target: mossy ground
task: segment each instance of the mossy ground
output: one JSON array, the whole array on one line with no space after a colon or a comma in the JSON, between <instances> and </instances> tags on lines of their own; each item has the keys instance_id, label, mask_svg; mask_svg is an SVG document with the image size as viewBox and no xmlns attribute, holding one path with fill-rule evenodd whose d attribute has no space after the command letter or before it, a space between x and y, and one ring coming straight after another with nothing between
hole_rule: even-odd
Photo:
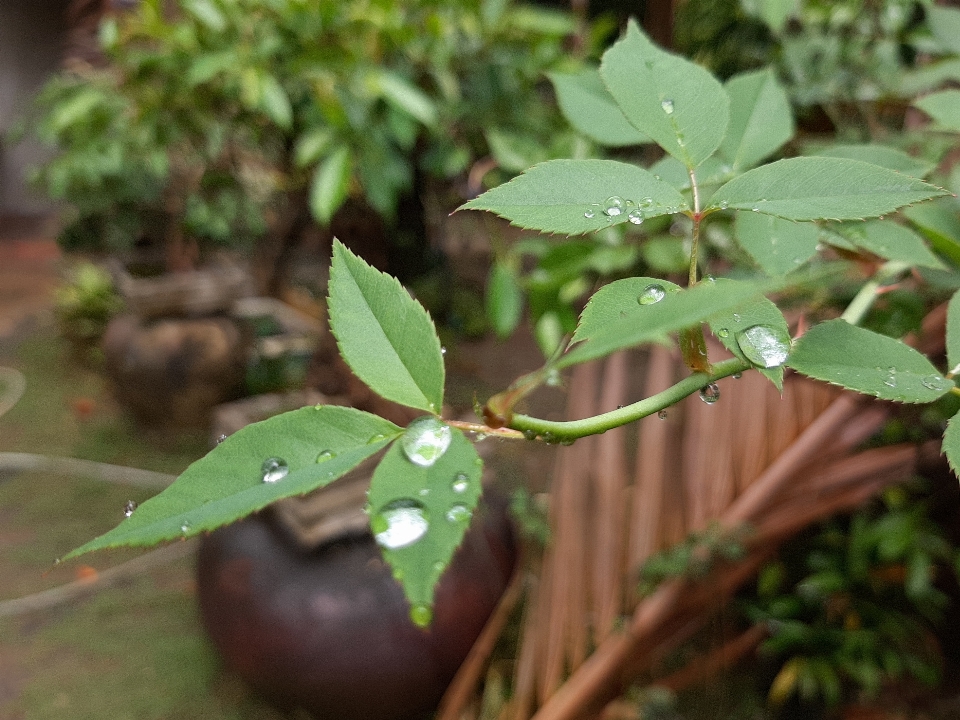
<instances>
[{"instance_id":1,"label":"mossy ground","mask_svg":"<svg viewBox=\"0 0 960 720\"><path fill-rule=\"evenodd\" d=\"M202 630L196 608L192 556L139 573L111 587L51 609L0 619L0 720L126 720L274 720L283 717L261 702L221 667ZM71 362L67 346L58 339L54 327L41 325L30 337L0 356L0 364L20 369L27 378L27 391L19 403L0 419L0 451L37 453L87 459L176 474L207 450L205 436L149 436L129 422L112 402L101 374ZM53 588L140 555L132 551L91 556L51 569L56 558L119 522L126 500L144 501L153 491L94 480L38 473L0 474L0 602Z\"/></svg>"}]
</instances>

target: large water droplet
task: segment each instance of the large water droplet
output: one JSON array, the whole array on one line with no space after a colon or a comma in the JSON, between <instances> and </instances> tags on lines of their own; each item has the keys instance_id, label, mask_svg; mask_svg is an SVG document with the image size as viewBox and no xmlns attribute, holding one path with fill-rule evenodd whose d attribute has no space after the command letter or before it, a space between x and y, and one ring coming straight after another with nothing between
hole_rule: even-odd
<instances>
[{"instance_id":1,"label":"large water droplet","mask_svg":"<svg viewBox=\"0 0 960 720\"><path fill-rule=\"evenodd\" d=\"M323 450L317 455L316 462L319 463L327 462L335 457L335 455L332 451L328 450Z\"/></svg>"},{"instance_id":2,"label":"large water droplet","mask_svg":"<svg viewBox=\"0 0 960 720\"><path fill-rule=\"evenodd\" d=\"M674 101L669 98L665 98L661 103L661 107L664 112L668 115L673 114L675 108L674 105Z\"/></svg>"},{"instance_id":3,"label":"large water droplet","mask_svg":"<svg viewBox=\"0 0 960 720\"><path fill-rule=\"evenodd\" d=\"M652 305L662 300L665 296L665 290L663 286L659 284L650 284L637 296L637 302L641 305Z\"/></svg>"},{"instance_id":4,"label":"large water droplet","mask_svg":"<svg viewBox=\"0 0 960 720\"><path fill-rule=\"evenodd\" d=\"M451 487L452 491L458 494L464 493L469 487L469 476L465 473L459 473L455 476Z\"/></svg>"},{"instance_id":5,"label":"large water droplet","mask_svg":"<svg viewBox=\"0 0 960 720\"><path fill-rule=\"evenodd\" d=\"M412 498L405 498L392 501L383 507L371 520L371 526L378 544L387 549L397 549L411 545L421 539L426 533L429 527L426 510L422 503Z\"/></svg>"},{"instance_id":6,"label":"large water droplet","mask_svg":"<svg viewBox=\"0 0 960 720\"><path fill-rule=\"evenodd\" d=\"M936 391L945 390L948 386L949 381L941 376L936 374L934 375L928 375L921 379L921 384L928 389Z\"/></svg>"},{"instance_id":7,"label":"large water droplet","mask_svg":"<svg viewBox=\"0 0 960 720\"><path fill-rule=\"evenodd\" d=\"M625 204L623 199L618 196L610 196L605 202L603 208L603 213L609 217L617 217L623 213Z\"/></svg>"},{"instance_id":8,"label":"large water droplet","mask_svg":"<svg viewBox=\"0 0 960 720\"><path fill-rule=\"evenodd\" d=\"M699 394L700 398L706 403L711 405L717 402L720 397L720 390L716 383L711 383L701 388Z\"/></svg>"},{"instance_id":9,"label":"large water droplet","mask_svg":"<svg viewBox=\"0 0 960 720\"><path fill-rule=\"evenodd\" d=\"M778 367L784 363L789 353L789 343L787 339L780 337L772 328L762 325L755 325L741 332L737 339L739 345L745 356L755 365L766 368Z\"/></svg>"},{"instance_id":10,"label":"large water droplet","mask_svg":"<svg viewBox=\"0 0 960 720\"><path fill-rule=\"evenodd\" d=\"M401 448L408 459L416 465L427 467L431 466L445 453L451 442L452 434L451 428L434 416L428 415L419 418L410 423L400 440Z\"/></svg>"},{"instance_id":11,"label":"large water droplet","mask_svg":"<svg viewBox=\"0 0 960 720\"><path fill-rule=\"evenodd\" d=\"M430 608L424 605L416 605L411 608L410 615L412 622L419 627L424 628L428 627L432 620L432 612Z\"/></svg>"},{"instance_id":12,"label":"large water droplet","mask_svg":"<svg viewBox=\"0 0 960 720\"><path fill-rule=\"evenodd\" d=\"M631 224L638 225L642 224L644 220L644 216L642 211L638 209L633 209L628 215L628 220Z\"/></svg>"},{"instance_id":13,"label":"large water droplet","mask_svg":"<svg viewBox=\"0 0 960 720\"><path fill-rule=\"evenodd\" d=\"M763 325L755 325L745 330L737 336L737 342L747 359L755 365L766 368L777 367L783 364L790 352L790 345L788 340L779 336L773 329Z\"/></svg>"},{"instance_id":14,"label":"large water droplet","mask_svg":"<svg viewBox=\"0 0 960 720\"><path fill-rule=\"evenodd\" d=\"M446 514L446 519L451 522L468 522L472 515L472 513L469 508L462 504L455 504L450 508Z\"/></svg>"},{"instance_id":15,"label":"large water droplet","mask_svg":"<svg viewBox=\"0 0 960 720\"><path fill-rule=\"evenodd\" d=\"M131 517L137 508L138 507L138 503L134 501L130 500L125 503L124 508L124 517Z\"/></svg>"},{"instance_id":16,"label":"large water droplet","mask_svg":"<svg viewBox=\"0 0 960 720\"><path fill-rule=\"evenodd\" d=\"M289 472L289 468L286 461L281 458L275 457L271 457L264 461L261 468L262 477L262 481L266 483L273 483L278 481L285 477Z\"/></svg>"}]
</instances>

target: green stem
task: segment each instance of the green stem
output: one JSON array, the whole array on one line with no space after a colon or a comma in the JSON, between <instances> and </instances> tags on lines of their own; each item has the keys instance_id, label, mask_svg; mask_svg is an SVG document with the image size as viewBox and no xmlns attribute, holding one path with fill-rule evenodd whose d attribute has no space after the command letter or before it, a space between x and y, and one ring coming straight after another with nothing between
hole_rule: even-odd
<instances>
[{"instance_id":1,"label":"green stem","mask_svg":"<svg viewBox=\"0 0 960 720\"><path fill-rule=\"evenodd\" d=\"M521 431L528 436L534 435L559 442L575 440L579 438L600 433L635 421L663 410L717 380L750 369L752 365L734 358L714 364L712 373L695 373L685 378L666 390L637 402L612 411L581 420L567 421L548 421L519 414L513 415L510 425L512 429Z\"/></svg>"},{"instance_id":2,"label":"green stem","mask_svg":"<svg viewBox=\"0 0 960 720\"><path fill-rule=\"evenodd\" d=\"M851 302L840 317L853 325L859 324L872 306L878 296L878 291L881 287L897 277L910 268L909 264L899 261L888 261L874 274L873 278L864 285Z\"/></svg>"},{"instance_id":3,"label":"green stem","mask_svg":"<svg viewBox=\"0 0 960 720\"><path fill-rule=\"evenodd\" d=\"M690 168L688 171L691 183L693 206L694 204L692 217L693 221L692 240L690 259L688 286L693 287L698 281L698 257L699 241L701 218L701 212L699 190L694 169Z\"/></svg>"}]
</instances>

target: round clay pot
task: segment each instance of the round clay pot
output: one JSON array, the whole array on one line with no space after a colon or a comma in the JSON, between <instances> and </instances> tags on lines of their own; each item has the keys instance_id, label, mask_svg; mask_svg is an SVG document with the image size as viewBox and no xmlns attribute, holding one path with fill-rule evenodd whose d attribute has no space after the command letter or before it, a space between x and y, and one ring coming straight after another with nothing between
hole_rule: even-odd
<instances>
[{"instance_id":1,"label":"round clay pot","mask_svg":"<svg viewBox=\"0 0 960 720\"><path fill-rule=\"evenodd\" d=\"M206 427L214 406L235 397L244 377L252 338L248 328L235 319L223 316L145 320L130 313L113 317L108 325L103 340L105 369L112 382L117 400L145 425L178 428Z\"/></svg>"},{"instance_id":2,"label":"round clay pot","mask_svg":"<svg viewBox=\"0 0 960 720\"><path fill-rule=\"evenodd\" d=\"M369 533L344 536L309 553L297 548L270 518L269 512L253 516L204 537L198 560L198 591L202 620L227 666L280 708L302 708L320 720L415 720L432 712L507 587L517 557L514 536L504 505L479 511L451 565L438 584L432 626L419 629L409 618L409 606Z\"/></svg>"}]
</instances>

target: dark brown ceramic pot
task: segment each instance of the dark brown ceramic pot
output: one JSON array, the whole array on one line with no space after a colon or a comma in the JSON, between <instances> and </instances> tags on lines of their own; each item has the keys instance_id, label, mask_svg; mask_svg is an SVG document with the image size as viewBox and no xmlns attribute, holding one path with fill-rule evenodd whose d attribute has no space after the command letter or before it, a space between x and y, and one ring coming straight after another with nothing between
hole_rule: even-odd
<instances>
[{"instance_id":1,"label":"dark brown ceramic pot","mask_svg":"<svg viewBox=\"0 0 960 720\"><path fill-rule=\"evenodd\" d=\"M320 720L413 720L431 713L473 644L509 582L516 559L514 535L503 503L479 511L452 563L438 585L433 622L427 630L416 627L409 618L409 607L370 534L355 534L339 538L309 553L295 546L266 512L212 533L202 541L198 565L198 593L203 622L227 666L281 708L303 708Z\"/></svg>"}]
</instances>

